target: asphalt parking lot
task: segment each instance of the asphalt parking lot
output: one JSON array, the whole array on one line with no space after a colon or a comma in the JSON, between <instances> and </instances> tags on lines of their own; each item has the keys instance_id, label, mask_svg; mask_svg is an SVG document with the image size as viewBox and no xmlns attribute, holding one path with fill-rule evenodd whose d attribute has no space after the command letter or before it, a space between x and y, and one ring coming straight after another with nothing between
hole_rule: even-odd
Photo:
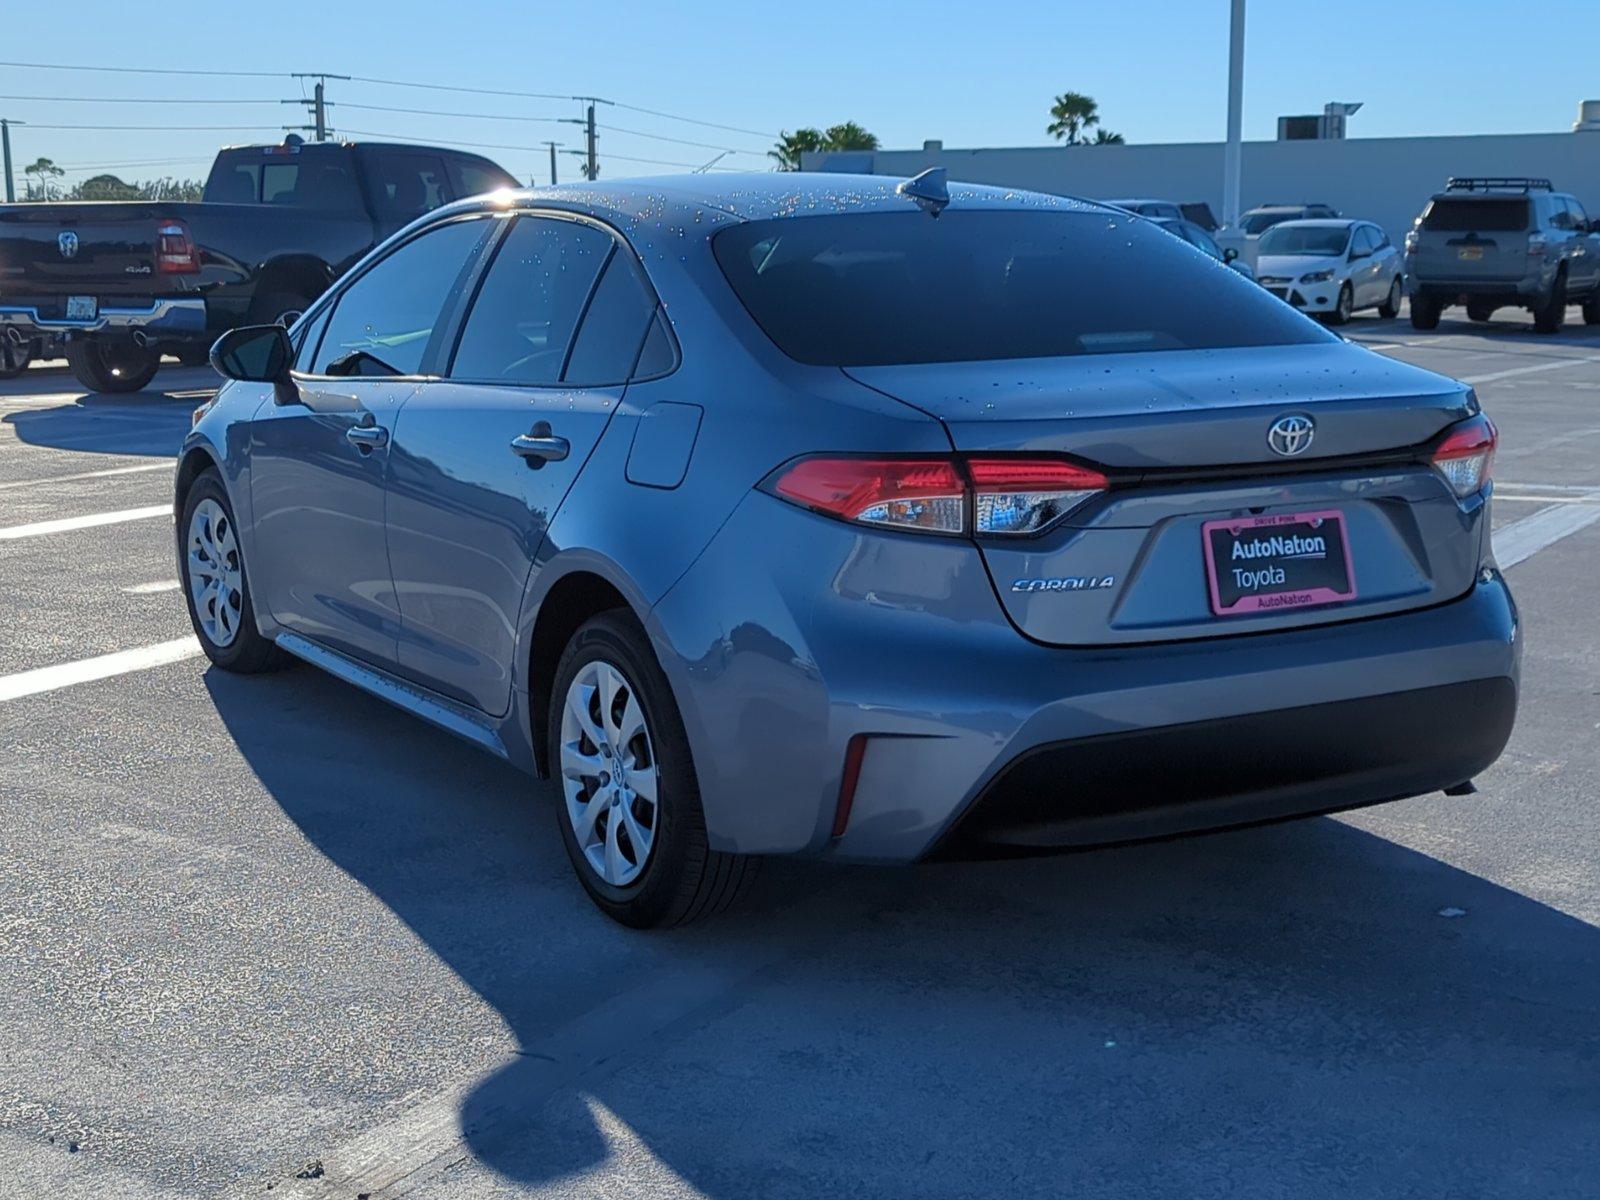
<instances>
[{"instance_id":1,"label":"asphalt parking lot","mask_svg":"<svg viewBox=\"0 0 1600 1200\"><path fill-rule=\"evenodd\" d=\"M1360 317L1346 331L1376 351L1473 381L1501 431L1494 537L1521 606L1526 640L1522 709L1510 749L1469 798L1435 795L1345 816L1050 859L881 871L776 863L752 905L723 919L660 936L627 932L593 909L571 873L549 807L551 789L308 667L251 679L209 670L191 642L171 554L171 454L214 376L173 367L139 396L84 398L64 371L35 367L0 392L0 1197L589 1197L1574 1197L1600 1194L1600 460L1600 334L1573 311L1566 333L1540 337L1523 318L1474 327L1452 312L1436 334Z\"/></svg>"}]
</instances>

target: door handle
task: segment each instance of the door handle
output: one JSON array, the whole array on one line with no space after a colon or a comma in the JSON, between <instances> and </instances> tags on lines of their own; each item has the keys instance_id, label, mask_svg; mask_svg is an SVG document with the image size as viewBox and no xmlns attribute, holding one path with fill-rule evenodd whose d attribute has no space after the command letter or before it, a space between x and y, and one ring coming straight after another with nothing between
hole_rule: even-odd
<instances>
[{"instance_id":1,"label":"door handle","mask_svg":"<svg viewBox=\"0 0 1600 1200\"><path fill-rule=\"evenodd\" d=\"M529 466L537 468L545 463L564 460L570 454L570 444L567 439L554 435L548 422L540 421L534 425L530 432L513 438L510 444L511 451L529 461Z\"/></svg>"},{"instance_id":2,"label":"door handle","mask_svg":"<svg viewBox=\"0 0 1600 1200\"><path fill-rule=\"evenodd\" d=\"M348 441L365 450L383 446L387 443L389 436L388 432L384 427L373 425L359 425L348 428L345 435Z\"/></svg>"}]
</instances>

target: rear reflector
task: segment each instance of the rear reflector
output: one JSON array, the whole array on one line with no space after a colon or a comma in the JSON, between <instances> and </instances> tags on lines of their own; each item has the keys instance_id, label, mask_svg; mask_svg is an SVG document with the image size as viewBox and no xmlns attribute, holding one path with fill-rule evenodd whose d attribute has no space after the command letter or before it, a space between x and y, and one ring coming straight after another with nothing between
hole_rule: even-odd
<instances>
[{"instance_id":1,"label":"rear reflector","mask_svg":"<svg viewBox=\"0 0 1600 1200\"><path fill-rule=\"evenodd\" d=\"M864 753L868 739L866 735L856 734L849 740L845 755L840 789L836 805L836 811L831 833L832 838L842 837L847 827L864 758Z\"/></svg>"},{"instance_id":2,"label":"rear reflector","mask_svg":"<svg viewBox=\"0 0 1600 1200\"><path fill-rule=\"evenodd\" d=\"M1041 532L1110 484L1102 472L1062 459L1003 457L933 458L881 458L812 456L783 467L765 485L768 490L789 501L842 520L916 532L1013 536Z\"/></svg>"},{"instance_id":3,"label":"rear reflector","mask_svg":"<svg viewBox=\"0 0 1600 1200\"><path fill-rule=\"evenodd\" d=\"M1494 453L1497 445L1497 430L1487 416L1480 414L1453 427L1430 455L1430 462L1441 474L1457 497L1466 497L1480 490L1489 480Z\"/></svg>"}]
</instances>

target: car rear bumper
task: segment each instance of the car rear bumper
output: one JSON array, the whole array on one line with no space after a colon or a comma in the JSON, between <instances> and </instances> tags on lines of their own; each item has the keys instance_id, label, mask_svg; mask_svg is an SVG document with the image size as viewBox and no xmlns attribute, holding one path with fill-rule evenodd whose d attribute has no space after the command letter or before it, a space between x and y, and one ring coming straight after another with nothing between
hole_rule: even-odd
<instances>
[{"instance_id":1,"label":"car rear bumper","mask_svg":"<svg viewBox=\"0 0 1600 1200\"><path fill-rule=\"evenodd\" d=\"M1539 276L1507 278L1483 278L1452 280L1446 279L1411 279L1409 292L1413 296L1424 295L1447 304L1460 302L1467 297L1518 299L1531 299L1540 294L1547 285Z\"/></svg>"},{"instance_id":2,"label":"car rear bumper","mask_svg":"<svg viewBox=\"0 0 1600 1200\"><path fill-rule=\"evenodd\" d=\"M1491 567L1461 599L1403 613L1286 630L1154 644L1079 648L1041 645L1021 636L1004 616L976 548L959 540L866 534L756 495L734 515L706 553L652 612L651 628L686 722L712 846L745 853L814 853L855 861L908 862L979 840L1032 850L1164 834L1380 802L1462 783L1497 758L1509 734L1521 661L1516 614L1504 580ZM853 791L844 784L851 759L859 765ZM1373 736L1394 727L1408 736Z\"/></svg>"},{"instance_id":3,"label":"car rear bumper","mask_svg":"<svg viewBox=\"0 0 1600 1200\"><path fill-rule=\"evenodd\" d=\"M1501 676L1438 686L1105 735L1035 747L1009 762L933 846L932 858L1034 853L1163 836L1337 810L1427 793L1467 781L1490 764L1507 742L1515 716L1518 688L1511 677Z\"/></svg>"},{"instance_id":4,"label":"car rear bumper","mask_svg":"<svg viewBox=\"0 0 1600 1200\"><path fill-rule=\"evenodd\" d=\"M75 319L42 315L38 307L23 305L0 305L0 330L15 330L25 337L70 333L142 332L153 338L196 336L203 335L206 328L206 306L203 298L168 298L130 306L101 305L95 318Z\"/></svg>"}]
</instances>

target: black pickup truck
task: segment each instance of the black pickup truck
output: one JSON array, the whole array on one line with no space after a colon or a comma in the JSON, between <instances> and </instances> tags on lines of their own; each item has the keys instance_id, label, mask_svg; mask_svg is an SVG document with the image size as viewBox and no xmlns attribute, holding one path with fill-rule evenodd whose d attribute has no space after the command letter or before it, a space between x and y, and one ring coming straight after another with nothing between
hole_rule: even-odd
<instances>
[{"instance_id":1,"label":"black pickup truck","mask_svg":"<svg viewBox=\"0 0 1600 1200\"><path fill-rule=\"evenodd\" d=\"M225 148L217 155L199 203L125 202L37 203L0 206L0 330L12 365L43 343L62 338L72 371L84 386L98 392L135 391L150 383L163 353L198 364L220 332L241 325L292 319L373 246L420 214L453 199L518 185L511 175L485 158L452 150L387 143L304 143L293 135L282 145Z\"/></svg>"}]
</instances>

